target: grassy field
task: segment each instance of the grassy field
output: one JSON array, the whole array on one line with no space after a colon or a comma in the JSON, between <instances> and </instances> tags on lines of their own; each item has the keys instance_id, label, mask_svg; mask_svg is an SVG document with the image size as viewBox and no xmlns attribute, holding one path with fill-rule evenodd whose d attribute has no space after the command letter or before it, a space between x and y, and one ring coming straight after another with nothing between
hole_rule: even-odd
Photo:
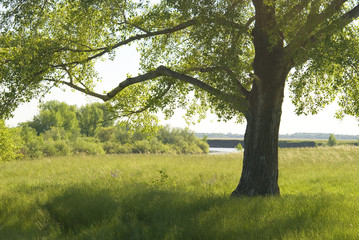
<instances>
[{"instance_id":1,"label":"grassy field","mask_svg":"<svg viewBox=\"0 0 359 240\"><path fill-rule=\"evenodd\" d=\"M341 147L328 148L292 149L280 149L280 177L281 197L266 197L230 199L229 194L235 188L240 176L241 154L219 155L129 155L90 157L65 157L8 163L0 165L0 239L178 239L349 239L359 239L359 147Z\"/></svg>"}]
</instances>

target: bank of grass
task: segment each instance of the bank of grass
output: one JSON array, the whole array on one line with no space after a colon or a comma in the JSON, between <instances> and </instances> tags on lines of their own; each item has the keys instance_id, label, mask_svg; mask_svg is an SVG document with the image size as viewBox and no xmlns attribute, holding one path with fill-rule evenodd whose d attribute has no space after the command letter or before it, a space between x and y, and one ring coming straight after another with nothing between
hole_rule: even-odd
<instances>
[{"instance_id":1,"label":"bank of grass","mask_svg":"<svg viewBox=\"0 0 359 240\"><path fill-rule=\"evenodd\" d=\"M280 177L281 197L266 197L230 199L229 194L236 186L240 174L241 154L217 155L110 155L98 157L64 157L0 164L0 239L257 239L359 239L359 194L358 187L359 147L334 147L332 148L280 149Z\"/></svg>"}]
</instances>

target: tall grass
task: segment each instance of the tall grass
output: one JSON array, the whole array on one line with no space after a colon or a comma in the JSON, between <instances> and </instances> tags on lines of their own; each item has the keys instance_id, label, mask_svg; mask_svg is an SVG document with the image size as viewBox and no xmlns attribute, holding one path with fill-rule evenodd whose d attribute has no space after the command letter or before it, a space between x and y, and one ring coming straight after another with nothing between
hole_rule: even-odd
<instances>
[{"instance_id":1,"label":"tall grass","mask_svg":"<svg viewBox=\"0 0 359 240\"><path fill-rule=\"evenodd\" d=\"M266 197L230 199L229 194L235 188L240 176L241 154L217 155L130 155L91 157L62 157L0 164L0 239L359 239L359 192L357 187L359 182L359 147L334 147L332 148L300 149L280 149L280 177L281 197Z\"/></svg>"}]
</instances>

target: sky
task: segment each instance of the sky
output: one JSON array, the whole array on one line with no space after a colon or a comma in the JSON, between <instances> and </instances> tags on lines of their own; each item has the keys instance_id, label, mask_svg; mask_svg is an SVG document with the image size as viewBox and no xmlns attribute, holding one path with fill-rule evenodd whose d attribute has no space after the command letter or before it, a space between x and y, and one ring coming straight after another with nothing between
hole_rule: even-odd
<instances>
[{"instance_id":1,"label":"sky","mask_svg":"<svg viewBox=\"0 0 359 240\"><path fill-rule=\"evenodd\" d=\"M329 133L338 134L359 135L359 130L358 121L353 117L347 116L342 120L335 119L334 115L337 108L337 104L332 104L328 106L318 114L313 116L297 116L294 112L294 107L290 100L288 90L285 90L285 97L282 109L282 117L280 129L280 134L307 133ZM96 91L101 93L105 90L110 90L116 86L125 79L127 73L131 74L135 77L138 73L139 63L139 56L134 47L124 47L117 52L116 60L112 61L99 62L95 65L102 78L102 82L98 84ZM233 121L225 122L218 122L215 115L208 114L208 117L199 124L189 126L190 129L196 132L213 133L229 133L244 134L245 130L245 123L241 124L237 124ZM69 89L64 87L64 91L59 89L55 89L42 100L44 101L57 100L66 102L71 105L75 105L79 106L89 103L102 101L95 98L87 96L79 92L74 92ZM21 105L14 113L14 117L6 122L8 126L14 127L21 122L32 120L34 115L38 113L38 108L39 101L36 99L28 103ZM178 110L170 120L161 120L160 124L167 124L173 127L187 127L185 120L181 117L185 114L183 110Z\"/></svg>"}]
</instances>

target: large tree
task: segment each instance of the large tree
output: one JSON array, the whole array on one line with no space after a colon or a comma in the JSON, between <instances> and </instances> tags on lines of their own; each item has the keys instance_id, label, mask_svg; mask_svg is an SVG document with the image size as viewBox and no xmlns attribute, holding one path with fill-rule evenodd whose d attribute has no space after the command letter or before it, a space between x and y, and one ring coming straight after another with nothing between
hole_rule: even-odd
<instances>
[{"instance_id":1,"label":"large tree","mask_svg":"<svg viewBox=\"0 0 359 240\"><path fill-rule=\"evenodd\" d=\"M293 102L297 107L297 113L315 113L338 96L339 103L342 109L337 115L350 114L359 116L359 84L357 71L359 56L359 38L358 25L355 20L359 15L359 5L356 0L181 0L146 1L136 0L1 0L0 72L1 82L1 114L6 116L21 103L47 92L50 87L64 85L111 103L113 107L124 115L162 111L169 117L178 106L186 108L189 115L210 109L224 120L235 118L239 121L246 120L247 124L245 136L243 168L239 184L231 195L236 196L279 195L278 178L278 136L285 83L290 81ZM112 58L116 53L121 57L120 47L135 43L141 54L141 68L138 76L132 76L118 81L118 86L104 94L93 91L97 76L94 66L96 60L107 57Z\"/></svg>"}]
</instances>

